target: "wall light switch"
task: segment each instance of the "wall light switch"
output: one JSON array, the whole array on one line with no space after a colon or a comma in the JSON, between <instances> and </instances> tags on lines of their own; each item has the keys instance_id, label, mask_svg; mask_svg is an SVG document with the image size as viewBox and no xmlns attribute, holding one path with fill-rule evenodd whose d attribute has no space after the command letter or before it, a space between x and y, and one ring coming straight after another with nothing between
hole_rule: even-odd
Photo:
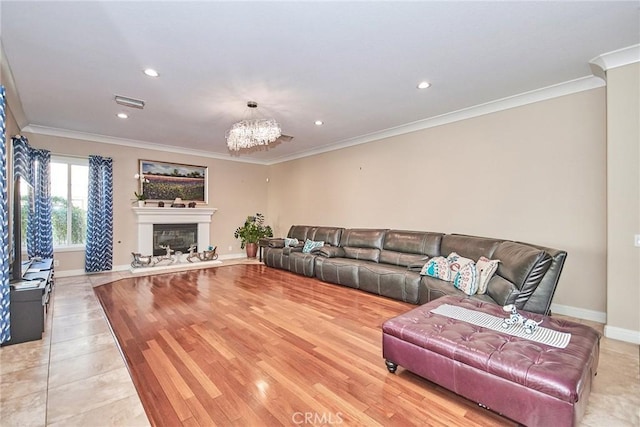
<instances>
[{"instance_id":1,"label":"wall light switch","mask_svg":"<svg viewBox=\"0 0 640 427\"><path fill-rule=\"evenodd\" d=\"M636 234L635 237L635 245L636 247L640 247L640 234Z\"/></svg>"}]
</instances>

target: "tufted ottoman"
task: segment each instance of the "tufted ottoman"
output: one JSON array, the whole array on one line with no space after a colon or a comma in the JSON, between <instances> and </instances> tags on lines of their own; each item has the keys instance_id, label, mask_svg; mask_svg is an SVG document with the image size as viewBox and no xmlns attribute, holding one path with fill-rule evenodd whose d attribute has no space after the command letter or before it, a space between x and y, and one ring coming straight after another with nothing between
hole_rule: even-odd
<instances>
[{"instance_id":1,"label":"tufted ottoman","mask_svg":"<svg viewBox=\"0 0 640 427\"><path fill-rule=\"evenodd\" d=\"M501 317L507 314L497 305L461 297L447 296L435 300L389 320L383 324L383 354L389 371L393 373L399 365L414 373L524 425L533 426L575 426L584 413L598 363L600 334L588 326L536 314L521 312L525 316L543 322L540 327L570 333L571 338L566 348L557 348L441 315L430 313L432 309L447 304Z\"/></svg>"}]
</instances>

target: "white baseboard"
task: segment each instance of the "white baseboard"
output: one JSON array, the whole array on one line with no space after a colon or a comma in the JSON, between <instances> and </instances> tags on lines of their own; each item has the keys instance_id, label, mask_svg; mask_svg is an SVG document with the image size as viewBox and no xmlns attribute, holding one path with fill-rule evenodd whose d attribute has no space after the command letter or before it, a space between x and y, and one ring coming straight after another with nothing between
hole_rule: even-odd
<instances>
[{"instance_id":1,"label":"white baseboard","mask_svg":"<svg viewBox=\"0 0 640 427\"><path fill-rule=\"evenodd\" d=\"M636 345L640 344L640 331L636 331L605 325L604 331L605 337L617 340L628 342Z\"/></svg>"},{"instance_id":2,"label":"white baseboard","mask_svg":"<svg viewBox=\"0 0 640 427\"><path fill-rule=\"evenodd\" d=\"M552 313L556 313L573 317L605 324L604 329L604 335L608 338L636 344L640 344L640 331L637 331L606 325L607 319L606 313L569 306L555 304L551 304L551 309Z\"/></svg>"},{"instance_id":3,"label":"white baseboard","mask_svg":"<svg viewBox=\"0 0 640 427\"><path fill-rule=\"evenodd\" d=\"M606 312L602 312L591 310L570 306L555 304L551 304L551 312L564 315L605 324L607 320Z\"/></svg>"}]
</instances>

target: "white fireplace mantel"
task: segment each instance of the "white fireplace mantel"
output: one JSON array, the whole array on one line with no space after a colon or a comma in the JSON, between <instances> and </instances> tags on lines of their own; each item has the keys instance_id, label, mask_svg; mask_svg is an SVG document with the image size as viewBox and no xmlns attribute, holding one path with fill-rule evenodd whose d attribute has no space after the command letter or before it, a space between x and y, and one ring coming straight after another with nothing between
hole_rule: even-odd
<instances>
[{"instance_id":1,"label":"white fireplace mantel","mask_svg":"<svg viewBox=\"0 0 640 427\"><path fill-rule=\"evenodd\" d=\"M153 253L153 224L189 224L196 223L198 227L198 251L202 251L208 248L210 244L210 225L213 215L217 210L217 208L182 208L160 207L132 207L137 218L138 240L138 244L137 251L143 255L149 255Z\"/></svg>"}]
</instances>

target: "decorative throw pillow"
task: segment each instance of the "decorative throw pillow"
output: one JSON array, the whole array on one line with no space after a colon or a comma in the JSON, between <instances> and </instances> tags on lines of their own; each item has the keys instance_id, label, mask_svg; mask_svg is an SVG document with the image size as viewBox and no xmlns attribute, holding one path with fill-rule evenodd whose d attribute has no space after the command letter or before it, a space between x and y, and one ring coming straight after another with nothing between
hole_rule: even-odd
<instances>
[{"instance_id":1,"label":"decorative throw pillow","mask_svg":"<svg viewBox=\"0 0 640 427\"><path fill-rule=\"evenodd\" d=\"M459 255L455 252L451 252L447 258L449 264L450 274L450 281L455 281L456 274L465 266L471 263L475 264L473 260L468 258L463 257Z\"/></svg>"},{"instance_id":2,"label":"decorative throw pillow","mask_svg":"<svg viewBox=\"0 0 640 427\"><path fill-rule=\"evenodd\" d=\"M455 275L454 282L454 287L458 288L466 294L471 296L475 294L478 290L478 274L475 263L472 261L465 264L459 269Z\"/></svg>"},{"instance_id":3,"label":"decorative throw pillow","mask_svg":"<svg viewBox=\"0 0 640 427\"><path fill-rule=\"evenodd\" d=\"M439 256L430 259L422 268L420 272L421 275L429 276L437 278L443 280L447 281L451 281L450 273L449 264L446 258Z\"/></svg>"},{"instance_id":4,"label":"decorative throw pillow","mask_svg":"<svg viewBox=\"0 0 640 427\"><path fill-rule=\"evenodd\" d=\"M324 245L324 241L314 241L307 239L303 247L302 252L305 253L310 253L313 249L320 248Z\"/></svg>"},{"instance_id":5,"label":"decorative throw pillow","mask_svg":"<svg viewBox=\"0 0 640 427\"><path fill-rule=\"evenodd\" d=\"M478 287L477 294L485 294L487 290L488 283L498 269L499 260L490 260L483 256L478 259L476 264L476 268L478 276Z\"/></svg>"},{"instance_id":6,"label":"decorative throw pillow","mask_svg":"<svg viewBox=\"0 0 640 427\"><path fill-rule=\"evenodd\" d=\"M294 238L286 238L284 239L285 247L294 247L298 245L299 243L298 239Z\"/></svg>"}]
</instances>

